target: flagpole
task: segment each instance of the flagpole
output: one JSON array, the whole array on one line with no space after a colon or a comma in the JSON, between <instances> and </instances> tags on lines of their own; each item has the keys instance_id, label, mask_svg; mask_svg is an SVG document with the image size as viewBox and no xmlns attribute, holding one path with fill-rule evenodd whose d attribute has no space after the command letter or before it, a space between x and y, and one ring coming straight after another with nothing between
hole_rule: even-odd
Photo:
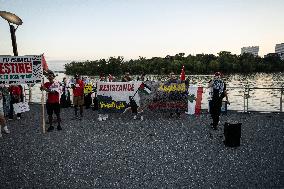
<instances>
[{"instance_id":1,"label":"flagpole","mask_svg":"<svg viewBox=\"0 0 284 189\"><path fill-rule=\"evenodd\" d=\"M45 133L45 115L44 100L44 93L42 89L41 103L42 105L42 125L43 133ZM42 85L43 87L44 84L44 78L43 76Z\"/></svg>"}]
</instances>

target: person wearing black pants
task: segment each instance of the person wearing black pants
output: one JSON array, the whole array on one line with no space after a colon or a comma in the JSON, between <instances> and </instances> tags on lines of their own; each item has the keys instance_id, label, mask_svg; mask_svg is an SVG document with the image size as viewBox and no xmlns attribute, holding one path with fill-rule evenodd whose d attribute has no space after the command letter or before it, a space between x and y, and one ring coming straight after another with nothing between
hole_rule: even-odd
<instances>
[{"instance_id":1,"label":"person wearing black pants","mask_svg":"<svg viewBox=\"0 0 284 189\"><path fill-rule=\"evenodd\" d=\"M9 116L9 120L13 120L14 109L13 104L19 103L21 99L21 92L22 94L21 88L17 85L11 85L9 88L11 100L10 98L10 105ZM20 119L21 117L21 113L17 113L17 119Z\"/></svg>"},{"instance_id":2,"label":"person wearing black pants","mask_svg":"<svg viewBox=\"0 0 284 189\"><path fill-rule=\"evenodd\" d=\"M221 79L221 74L220 72L216 72L212 81L210 81L208 87L212 87L212 99L209 104L211 117L212 117L213 123L211 124L213 129L216 130L219 122L220 112L221 114L222 101L225 96L228 104L229 104L228 98L226 90L226 86L225 82Z\"/></svg>"}]
</instances>

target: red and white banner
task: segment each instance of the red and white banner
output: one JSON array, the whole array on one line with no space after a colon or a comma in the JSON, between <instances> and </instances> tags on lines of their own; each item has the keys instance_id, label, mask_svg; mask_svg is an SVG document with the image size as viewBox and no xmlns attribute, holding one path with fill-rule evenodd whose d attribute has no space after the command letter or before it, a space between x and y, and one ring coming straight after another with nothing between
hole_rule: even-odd
<instances>
[{"instance_id":1,"label":"red and white banner","mask_svg":"<svg viewBox=\"0 0 284 189\"><path fill-rule=\"evenodd\" d=\"M187 114L193 115L194 114L199 115L201 112L201 104L203 91L203 87L193 86L195 85L190 85L188 89L188 110Z\"/></svg>"}]
</instances>

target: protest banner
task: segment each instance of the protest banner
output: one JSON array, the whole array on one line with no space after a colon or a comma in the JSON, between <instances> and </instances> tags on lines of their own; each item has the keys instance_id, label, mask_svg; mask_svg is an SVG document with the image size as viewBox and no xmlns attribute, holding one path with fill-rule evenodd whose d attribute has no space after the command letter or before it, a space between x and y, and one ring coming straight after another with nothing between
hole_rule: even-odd
<instances>
[{"instance_id":1,"label":"protest banner","mask_svg":"<svg viewBox=\"0 0 284 189\"><path fill-rule=\"evenodd\" d=\"M134 81L130 82L99 82L101 81L97 82L97 87L98 109L99 113L122 113L125 109L125 108L129 107L130 97L134 97L133 98L139 107L140 102L140 98L137 92L142 82L139 81L135 82Z\"/></svg>"},{"instance_id":2,"label":"protest banner","mask_svg":"<svg viewBox=\"0 0 284 189\"><path fill-rule=\"evenodd\" d=\"M43 75L42 62L42 55L30 55L28 56L0 56L0 84L29 84L40 83L42 80Z\"/></svg>"},{"instance_id":3,"label":"protest banner","mask_svg":"<svg viewBox=\"0 0 284 189\"><path fill-rule=\"evenodd\" d=\"M187 108L187 99L188 93L187 89L188 87L186 83L181 81L177 81L175 82L145 82L146 85L151 89L151 93L149 95L145 95L145 93L139 93L141 98L141 103L148 108L153 111L185 111Z\"/></svg>"},{"instance_id":4,"label":"protest banner","mask_svg":"<svg viewBox=\"0 0 284 189\"><path fill-rule=\"evenodd\" d=\"M15 114L20 113L27 112L25 111L30 111L29 107L28 102L21 102L13 104L13 106Z\"/></svg>"}]
</instances>

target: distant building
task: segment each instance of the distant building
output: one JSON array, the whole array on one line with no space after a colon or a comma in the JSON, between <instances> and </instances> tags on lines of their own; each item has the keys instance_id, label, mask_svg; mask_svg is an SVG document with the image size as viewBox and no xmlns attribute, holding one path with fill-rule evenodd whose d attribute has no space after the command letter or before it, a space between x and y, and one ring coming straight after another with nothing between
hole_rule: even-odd
<instances>
[{"instance_id":1,"label":"distant building","mask_svg":"<svg viewBox=\"0 0 284 189\"><path fill-rule=\"evenodd\" d=\"M275 53L276 53L280 56L281 60L284 60L284 43L280 43L282 44L276 44L275 49Z\"/></svg>"},{"instance_id":2,"label":"distant building","mask_svg":"<svg viewBox=\"0 0 284 189\"><path fill-rule=\"evenodd\" d=\"M241 54L248 53L255 55L253 56L258 56L259 48L259 46L248 46L250 47L245 47L241 48Z\"/></svg>"},{"instance_id":3,"label":"distant building","mask_svg":"<svg viewBox=\"0 0 284 189\"><path fill-rule=\"evenodd\" d=\"M279 57L279 54L277 53L269 53L266 55L264 55L264 58L271 57Z\"/></svg>"}]
</instances>

